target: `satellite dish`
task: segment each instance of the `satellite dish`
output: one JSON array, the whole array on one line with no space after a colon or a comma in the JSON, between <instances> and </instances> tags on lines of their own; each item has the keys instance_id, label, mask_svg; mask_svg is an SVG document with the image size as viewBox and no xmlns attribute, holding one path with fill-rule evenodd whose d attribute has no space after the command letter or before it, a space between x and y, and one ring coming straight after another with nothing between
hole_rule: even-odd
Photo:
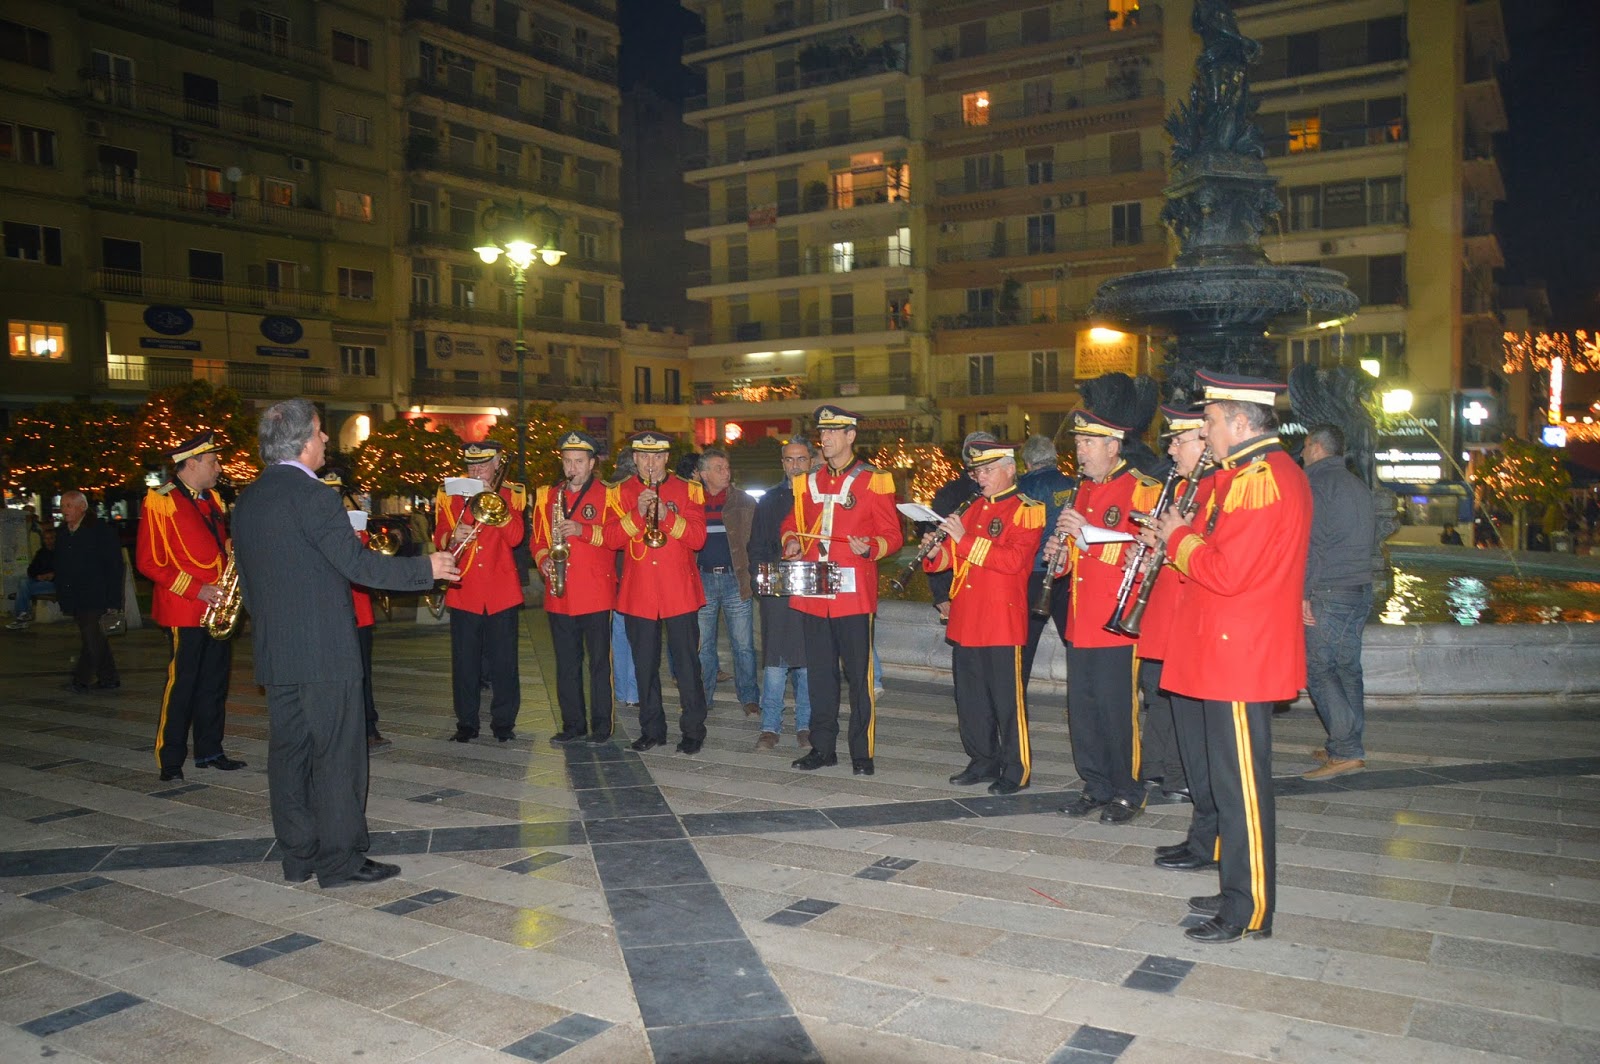
<instances>
[{"instance_id":1,"label":"satellite dish","mask_svg":"<svg viewBox=\"0 0 1600 1064\"><path fill-rule=\"evenodd\" d=\"M227 180L235 183L241 180L243 173L241 169L237 166L230 166L225 170L224 175Z\"/></svg>"}]
</instances>

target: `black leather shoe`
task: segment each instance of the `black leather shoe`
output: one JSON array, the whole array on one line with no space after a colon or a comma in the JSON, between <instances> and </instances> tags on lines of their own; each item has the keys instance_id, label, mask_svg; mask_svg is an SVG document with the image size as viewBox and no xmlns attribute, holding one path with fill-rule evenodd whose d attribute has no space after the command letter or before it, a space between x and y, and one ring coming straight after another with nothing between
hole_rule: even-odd
<instances>
[{"instance_id":1,"label":"black leather shoe","mask_svg":"<svg viewBox=\"0 0 1600 1064\"><path fill-rule=\"evenodd\" d=\"M949 783L960 786L967 786L994 781L997 777L979 773L969 768L949 777Z\"/></svg>"},{"instance_id":2,"label":"black leather shoe","mask_svg":"<svg viewBox=\"0 0 1600 1064\"><path fill-rule=\"evenodd\" d=\"M1215 917L1220 913L1223 902L1223 895L1219 894L1202 896L1196 896L1188 898L1188 905L1191 913L1208 917Z\"/></svg>"},{"instance_id":3,"label":"black leather shoe","mask_svg":"<svg viewBox=\"0 0 1600 1064\"><path fill-rule=\"evenodd\" d=\"M1002 778L993 781L987 789L988 793L992 795L1005 796L1015 794L1028 786Z\"/></svg>"},{"instance_id":4,"label":"black leather shoe","mask_svg":"<svg viewBox=\"0 0 1600 1064\"><path fill-rule=\"evenodd\" d=\"M1080 795L1060 810L1061 813L1070 817L1079 818L1084 817L1095 811L1103 808L1106 803L1093 798L1086 793Z\"/></svg>"},{"instance_id":5,"label":"black leather shoe","mask_svg":"<svg viewBox=\"0 0 1600 1064\"><path fill-rule=\"evenodd\" d=\"M515 732L507 731L508 732L495 733L494 738L499 742L503 743L513 741L516 737Z\"/></svg>"},{"instance_id":6,"label":"black leather shoe","mask_svg":"<svg viewBox=\"0 0 1600 1064\"><path fill-rule=\"evenodd\" d=\"M398 875L401 869L398 865L379 862L368 859L353 873L348 878L332 882L320 883L324 889L350 884L367 884L379 882Z\"/></svg>"},{"instance_id":7,"label":"black leather shoe","mask_svg":"<svg viewBox=\"0 0 1600 1064\"><path fill-rule=\"evenodd\" d=\"M223 754L207 761L195 763L195 767L216 769L222 771L233 771L247 767L247 763L240 760L231 759L227 755Z\"/></svg>"},{"instance_id":8,"label":"black leather shoe","mask_svg":"<svg viewBox=\"0 0 1600 1064\"><path fill-rule=\"evenodd\" d=\"M1210 944L1223 944L1235 942L1247 936L1266 939L1271 937L1271 926L1267 925L1257 930L1249 930L1243 927L1226 923L1218 915L1197 926L1186 930L1185 934L1188 939L1198 942Z\"/></svg>"},{"instance_id":9,"label":"black leather shoe","mask_svg":"<svg viewBox=\"0 0 1600 1064\"><path fill-rule=\"evenodd\" d=\"M1177 844L1158 846L1154 849L1155 856L1159 858L1186 854L1190 852L1187 842Z\"/></svg>"},{"instance_id":10,"label":"black leather shoe","mask_svg":"<svg viewBox=\"0 0 1600 1064\"><path fill-rule=\"evenodd\" d=\"M313 872L309 870L297 874L293 874L285 870L284 877L285 881L291 883L303 883L308 881L312 878Z\"/></svg>"},{"instance_id":11,"label":"black leather shoe","mask_svg":"<svg viewBox=\"0 0 1600 1064\"><path fill-rule=\"evenodd\" d=\"M93 685L93 690L100 691L113 691L118 690L121 686L120 681L110 681L97 683Z\"/></svg>"},{"instance_id":12,"label":"black leather shoe","mask_svg":"<svg viewBox=\"0 0 1600 1064\"><path fill-rule=\"evenodd\" d=\"M645 736L641 736L630 744L631 749L638 752L644 752L660 746L665 745L665 740Z\"/></svg>"},{"instance_id":13,"label":"black leather shoe","mask_svg":"<svg viewBox=\"0 0 1600 1064\"><path fill-rule=\"evenodd\" d=\"M611 743L611 734L609 733L603 735L591 733L587 738L587 743L594 746L607 745Z\"/></svg>"},{"instance_id":14,"label":"black leather shoe","mask_svg":"<svg viewBox=\"0 0 1600 1064\"><path fill-rule=\"evenodd\" d=\"M162 769L160 775L160 780L163 782L180 781L184 780L183 770L179 768Z\"/></svg>"},{"instance_id":15,"label":"black leather shoe","mask_svg":"<svg viewBox=\"0 0 1600 1064\"><path fill-rule=\"evenodd\" d=\"M1128 823L1143 812L1143 805L1134 803L1124 798L1116 798L1107 803L1101 813L1100 819L1102 823L1117 824Z\"/></svg>"},{"instance_id":16,"label":"black leather shoe","mask_svg":"<svg viewBox=\"0 0 1600 1064\"><path fill-rule=\"evenodd\" d=\"M1185 787L1180 788L1164 789L1161 792L1163 797L1171 802L1178 803L1192 803L1192 796L1189 788Z\"/></svg>"},{"instance_id":17,"label":"black leather shoe","mask_svg":"<svg viewBox=\"0 0 1600 1064\"><path fill-rule=\"evenodd\" d=\"M470 742L476 738L478 733L459 725L453 735L448 740L452 742L463 743Z\"/></svg>"},{"instance_id":18,"label":"black leather shoe","mask_svg":"<svg viewBox=\"0 0 1600 1064\"><path fill-rule=\"evenodd\" d=\"M392 746L392 741L384 737L380 733L374 732L367 736L367 745L369 752L377 752Z\"/></svg>"},{"instance_id":19,"label":"black leather shoe","mask_svg":"<svg viewBox=\"0 0 1600 1064\"><path fill-rule=\"evenodd\" d=\"M703 744L702 740L693 739L685 737L681 739L675 747L676 751L688 755L694 755L701 751Z\"/></svg>"},{"instance_id":20,"label":"black leather shoe","mask_svg":"<svg viewBox=\"0 0 1600 1064\"><path fill-rule=\"evenodd\" d=\"M871 776L875 775L875 767L873 758L860 758L854 759L852 763L854 775L860 775Z\"/></svg>"},{"instance_id":21,"label":"black leather shoe","mask_svg":"<svg viewBox=\"0 0 1600 1064\"><path fill-rule=\"evenodd\" d=\"M1219 863L1208 858L1186 852L1178 855L1155 857L1154 866L1169 870L1197 870L1214 867Z\"/></svg>"},{"instance_id":22,"label":"black leather shoe","mask_svg":"<svg viewBox=\"0 0 1600 1064\"><path fill-rule=\"evenodd\" d=\"M838 762L837 756L833 754L823 754L814 748L805 755L791 762L791 766L799 769L808 771L826 767L836 766Z\"/></svg>"},{"instance_id":23,"label":"black leather shoe","mask_svg":"<svg viewBox=\"0 0 1600 1064\"><path fill-rule=\"evenodd\" d=\"M551 736L550 742L561 745L578 741L584 738L586 733L570 728L565 728Z\"/></svg>"}]
</instances>

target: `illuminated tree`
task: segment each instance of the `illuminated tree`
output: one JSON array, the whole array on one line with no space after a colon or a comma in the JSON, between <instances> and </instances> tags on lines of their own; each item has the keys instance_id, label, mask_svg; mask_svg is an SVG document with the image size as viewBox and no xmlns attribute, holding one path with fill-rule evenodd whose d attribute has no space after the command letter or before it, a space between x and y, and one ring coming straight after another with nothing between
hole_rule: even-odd
<instances>
[{"instance_id":1,"label":"illuminated tree","mask_svg":"<svg viewBox=\"0 0 1600 1064\"><path fill-rule=\"evenodd\" d=\"M367 439L351 452L357 482L369 493L405 496L432 496L446 476L453 475L459 466L460 438L448 425L429 428L429 418L420 417L411 419L396 418L374 426Z\"/></svg>"},{"instance_id":2,"label":"illuminated tree","mask_svg":"<svg viewBox=\"0 0 1600 1064\"><path fill-rule=\"evenodd\" d=\"M1562 333L1507 332L1503 334L1503 368L1506 373L1514 373L1526 369L1536 371L1549 371L1553 359L1561 358L1568 371L1580 373L1600 371L1600 335L1580 330L1570 334Z\"/></svg>"},{"instance_id":3,"label":"illuminated tree","mask_svg":"<svg viewBox=\"0 0 1600 1064\"><path fill-rule=\"evenodd\" d=\"M151 392L136 416L133 444L136 459L147 468L164 466L169 462L165 452L203 431L214 431L221 453L224 473L237 486L255 479L261 468L255 448L259 418L255 405L229 387L215 387L203 379L194 381Z\"/></svg>"},{"instance_id":4,"label":"illuminated tree","mask_svg":"<svg viewBox=\"0 0 1600 1064\"><path fill-rule=\"evenodd\" d=\"M1524 525L1529 514L1540 515L1550 504L1561 505L1566 499L1572 480L1562 461L1562 451L1514 438L1506 438L1500 452L1487 455L1473 478L1477 487L1486 495L1488 502L1504 506L1513 516L1514 542L1521 545Z\"/></svg>"},{"instance_id":5,"label":"illuminated tree","mask_svg":"<svg viewBox=\"0 0 1600 1064\"><path fill-rule=\"evenodd\" d=\"M7 486L36 493L47 498L75 488L99 494L139 482L142 472L131 445L133 425L129 414L110 403L45 403L16 414L2 445Z\"/></svg>"},{"instance_id":6,"label":"illuminated tree","mask_svg":"<svg viewBox=\"0 0 1600 1064\"><path fill-rule=\"evenodd\" d=\"M903 439L897 439L894 443L885 445L874 454L871 461L877 467L896 473L897 481L906 483L908 498L926 505L943 485L960 475L962 469L944 450L933 444L909 444Z\"/></svg>"},{"instance_id":7,"label":"illuminated tree","mask_svg":"<svg viewBox=\"0 0 1600 1064\"><path fill-rule=\"evenodd\" d=\"M528 487L552 483L561 477L561 465L557 448L561 440L573 427L547 406L528 406L527 411L528 420L526 438L527 471L524 478ZM488 431L487 438L504 444L506 457L512 464L507 477L516 477L515 464L517 445L515 420L506 419L500 421Z\"/></svg>"}]
</instances>

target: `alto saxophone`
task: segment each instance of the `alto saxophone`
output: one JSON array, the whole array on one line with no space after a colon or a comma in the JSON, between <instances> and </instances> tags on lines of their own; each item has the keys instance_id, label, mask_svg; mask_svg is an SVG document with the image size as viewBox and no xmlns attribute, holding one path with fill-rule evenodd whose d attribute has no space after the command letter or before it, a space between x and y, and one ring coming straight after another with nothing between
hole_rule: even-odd
<instances>
[{"instance_id":1,"label":"alto saxophone","mask_svg":"<svg viewBox=\"0 0 1600 1064\"><path fill-rule=\"evenodd\" d=\"M202 616L201 623L211 637L220 640L227 640L237 632L242 614L242 593L232 545L227 546L227 563L217 584L218 597L206 606Z\"/></svg>"},{"instance_id":2,"label":"alto saxophone","mask_svg":"<svg viewBox=\"0 0 1600 1064\"><path fill-rule=\"evenodd\" d=\"M553 491L554 498L551 531L552 545L549 554L552 564L552 573L549 585L549 591L552 596L559 598L564 596L566 589L567 568L571 549L559 527L566 519L564 500L565 482L558 482Z\"/></svg>"}]
</instances>

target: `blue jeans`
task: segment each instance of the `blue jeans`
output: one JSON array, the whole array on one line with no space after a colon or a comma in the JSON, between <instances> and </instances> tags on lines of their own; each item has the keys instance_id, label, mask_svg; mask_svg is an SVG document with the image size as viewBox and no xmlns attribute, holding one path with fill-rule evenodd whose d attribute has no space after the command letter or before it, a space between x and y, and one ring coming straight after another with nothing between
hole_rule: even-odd
<instances>
[{"instance_id":1,"label":"blue jeans","mask_svg":"<svg viewBox=\"0 0 1600 1064\"><path fill-rule=\"evenodd\" d=\"M612 662L614 697L616 702L637 705L639 701L637 679L630 646L624 625L623 616L620 612L612 612Z\"/></svg>"},{"instance_id":2,"label":"blue jeans","mask_svg":"<svg viewBox=\"0 0 1600 1064\"><path fill-rule=\"evenodd\" d=\"M762 669L762 685L760 703L762 720L761 731L781 735L785 689L792 678L795 700L795 731L809 731L811 713L808 676L806 668L787 668L775 666L769 666Z\"/></svg>"},{"instance_id":3,"label":"blue jeans","mask_svg":"<svg viewBox=\"0 0 1600 1064\"><path fill-rule=\"evenodd\" d=\"M757 703L760 695L757 683L753 620L754 599L741 599L738 575L732 572L714 573L702 571L700 575L707 603L698 610L702 683L707 705L711 705L715 694L719 664L717 641L719 610L726 615L730 642L733 652L735 685L739 702L745 704Z\"/></svg>"},{"instance_id":4,"label":"blue jeans","mask_svg":"<svg viewBox=\"0 0 1600 1064\"><path fill-rule=\"evenodd\" d=\"M25 577L21 580L15 597L14 616L20 616L31 612L31 602L34 596L41 595L53 595L56 587L52 581L41 581Z\"/></svg>"},{"instance_id":5,"label":"blue jeans","mask_svg":"<svg viewBox=\"0 0 1600 1064\"><path fill-rule=\"evenodd\" d=\"M1328 734L1326 749L1332 759L1364 759L1364 692L1361 659L1363 630L1371 610L1373 592L1370 585L1363 589L1327 589L1311 591L1308 595L1315 624L1305 628L1307 659L1307 690Z\"/></svg>"}]
</instances>

